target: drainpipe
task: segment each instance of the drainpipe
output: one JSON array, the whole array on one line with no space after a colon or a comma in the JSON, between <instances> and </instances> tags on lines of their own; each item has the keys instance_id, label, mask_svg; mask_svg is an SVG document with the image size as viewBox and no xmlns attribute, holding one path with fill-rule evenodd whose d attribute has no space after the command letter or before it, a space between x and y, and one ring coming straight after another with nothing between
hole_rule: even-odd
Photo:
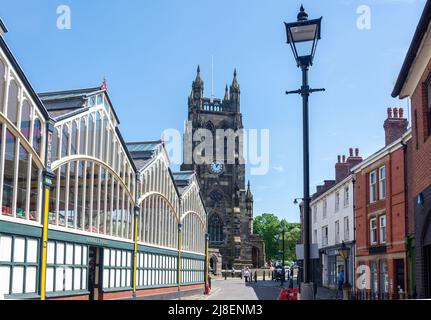
<instances>
[{"instance_id":1,"label":"drainpipe","mask_svg":"<svg viewBox=\"0 0 431 320\"><path fill-rule=\"evenodd\" d=\"M351 173L353 174L352 181L352 198L353 218L353 232L352 253L351 257L353 266L352 275L352 284L353 292L356 288L356 202L355 204L356 199L355 194L356 196L355 185L356 185L355 174Z\"/></svg>"},{"instance_id":2,"label":"drainpipe","mask_svg":"<svg viewBox=\"0 0 431 320\"><path fill-rule=\"evenodd\" d=\"M406 244L406 260L404 273L405 281L404 285L405 285L404 291L406 291L407 295L411 297L412 290L408 290L413 288L413 283L410 289L408 278L409 280L409 275L413 268L412 267L410 258L411 256L411 239L409 235L409 229L408 231L409 221L409 215L408 217L409 209L409 197L408 192L409 194L408 181L408 160L407 156L408 148L407 144L403 140L401 143L403 147L404 165L404 174L405 206L404 211L405 209L405 222ZM414 279L413 275L411 278Z\"/></svg>"}]
</instances>

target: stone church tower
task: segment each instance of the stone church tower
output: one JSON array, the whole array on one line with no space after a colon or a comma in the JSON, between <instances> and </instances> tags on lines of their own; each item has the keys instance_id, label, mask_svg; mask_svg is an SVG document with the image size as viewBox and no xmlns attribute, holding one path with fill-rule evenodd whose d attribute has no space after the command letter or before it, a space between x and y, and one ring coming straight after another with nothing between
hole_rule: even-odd
<instances>
[{"instance_id":1,"label":"stone church tower","mask_svg":"<svg viewBox=\"0 0 431 320\"><path fill-rule=\"evenodd\" d=\"M261 267L265 264L263 240L252 232L253 226L253 196L249 182L246 188L245 179L245 163L239 159L242 155L242 131L243 127L242 116L240 109L240 87L238 83L236 69L230 89L226 86L224 99L204 97L204 84L200 76L200 69L198 66L196 78L192 85L192 90L188 100L188 122L190 126L186 128L184 143L184 161L180 170L195 170L198 175L205 204L208 214L208 229L211 251L219 250L223 260L223 267L240 269L245 266L254 267ZM195 141L191 138L198 129L208 129L207 133L212 132L213 139L212 156L202 163L198 163L192 155L202 140ZM216 132L234 132L238 135L233 139L230 146L226 137L216 138ZM220 154L224 155L222 160L218 158Z\"/></svg>"}]
</instances>

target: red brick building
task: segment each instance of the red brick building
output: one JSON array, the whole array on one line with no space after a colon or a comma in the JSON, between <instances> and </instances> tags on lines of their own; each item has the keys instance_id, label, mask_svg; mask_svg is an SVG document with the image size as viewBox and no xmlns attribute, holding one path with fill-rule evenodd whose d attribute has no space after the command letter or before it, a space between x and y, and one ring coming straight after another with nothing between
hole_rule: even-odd
<instances>
[{"instance_id":1,"label":"red brick building","mask_svg":"<svg viewBox=\"0 0 431 320\"><path fill-rule=\"evenodd\" d=\"M355 208L357 287L364 295L373 299L390 299L397 298L400 288L405 293L408 287L407 274L407 259L405 239L406 235L406 160L407 144L411 137L411 133L407 130L408 122L404 117L403 109L388 109L388 117L384 124L386 139L386 145L352 169L355 175Z\"/></svg>"},{"instance_id":2,"label":"red brick building","mask_svg":"<svg viewBox=\"0 0 431 320\"><path fill-rule=\"evenodd\" d=\"M408 186L409 212L408 221L409 241L416 251L414 257L416 288L418 298L431 298L431 48L431 33L430 29L431 21L431 1L427 0L425 7L392 94L393 97L405 98L409 96L411 100L412 136L412 146L409 150L408 157L410 164L408 170Z\"/></svg>"}]
</instances>

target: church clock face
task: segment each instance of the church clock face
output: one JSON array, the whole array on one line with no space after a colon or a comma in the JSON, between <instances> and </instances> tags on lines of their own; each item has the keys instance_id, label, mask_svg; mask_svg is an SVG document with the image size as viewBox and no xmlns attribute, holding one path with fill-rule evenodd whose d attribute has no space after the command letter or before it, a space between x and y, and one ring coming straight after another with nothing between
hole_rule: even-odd
<instances>
[{"instance_id":1,"label":"church clock face","mask_svg":"<svg viewBox=\"0 0 431 320\"><path fill-rule=\"evenodd\" d=\"M210 166L210 172L216 174L221 174L223 171L224 167L222 163L217 161L214 161Z\"/></svg>"}]
</instances>

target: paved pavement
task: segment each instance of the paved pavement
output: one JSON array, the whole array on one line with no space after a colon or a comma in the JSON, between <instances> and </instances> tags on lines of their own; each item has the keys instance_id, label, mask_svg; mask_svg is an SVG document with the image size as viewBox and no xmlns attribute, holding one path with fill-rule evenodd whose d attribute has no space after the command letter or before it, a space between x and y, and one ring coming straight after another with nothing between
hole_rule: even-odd
<instances>
[{"instance_id":1,"label":"paved pavement","mask_svg":"<svg viewBox=\"0 0 431 320\"><path fill-rule=\"evenodd\" d=\"M207 296L199 295L184 298L181 300L277 300L279 294L282 288L279 282L271 281L259 281L256 283L246 283L241 279L232 279L224 280L212 279L212 290L211 295Z\"/></svg>"},{"instance_id":2,"label":"paved pavement","mask_svg":"<svg viewBox=\"0 0 431 320\"><path fill-rule=\"evenodd\" d=\"M201 294L187 296L183 296L180 300L277 300L280 292L284 288L288 287L288 282L285 282L284 287L280 287L280 282L259 280L258 282L246 283L241 279L236 279L228 278L227 280L221 279L212 279L212 293L208 296ZM337 300L337 294L335 290L319 287L317 289L316 300ZM342 298L341 293L340 293L338 298ZM296 287L296 280L294 284Z\"/></svg>"}]
</instances>

